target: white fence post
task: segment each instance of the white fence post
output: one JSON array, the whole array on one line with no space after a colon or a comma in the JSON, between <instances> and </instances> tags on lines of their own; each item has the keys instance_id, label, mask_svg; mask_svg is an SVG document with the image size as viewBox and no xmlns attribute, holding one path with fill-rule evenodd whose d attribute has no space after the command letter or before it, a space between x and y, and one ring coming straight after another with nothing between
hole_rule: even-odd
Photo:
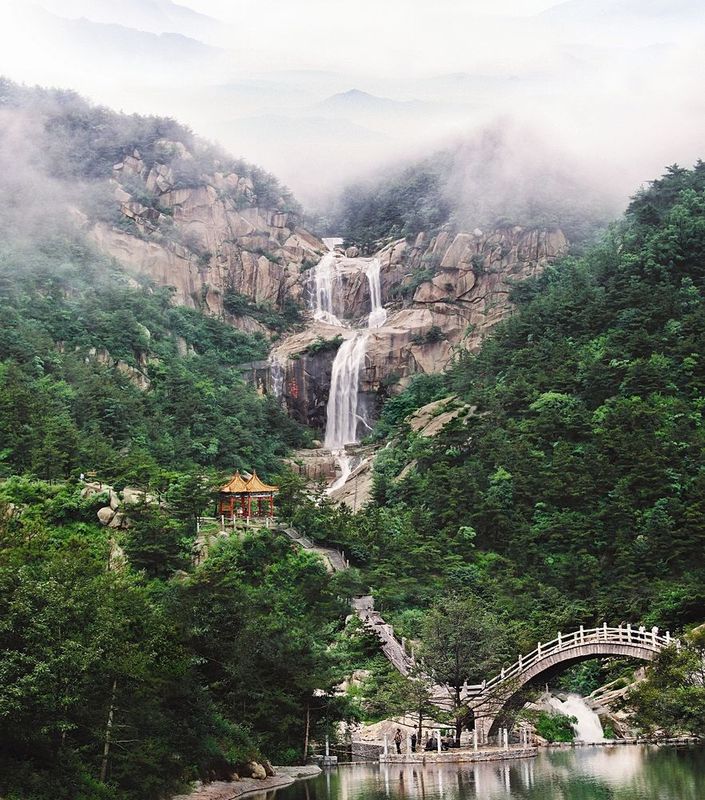
<instances>
[{"instance_id":1,"label":"white fence post","mask_svg":"<svg viewBox=\"0 0 705 800\"><path fill-rule=\"evenodd\" d=\"M560 632L558 632L557 639L557 643L558 649L561 649L562 645L562 633Z\"/></svg>"},{"instance_id":2,"label":"white fence post","mask_svg":"<svg viewBox=\"0 0 705 800\"><path fill-rule=\"evenodd\" d=\"M631 643L632 634L632 630L631 625L629 622L627 625L627 641Z\"/></svg>"},{"instance_id":3,"label":"white fence post","mask_svg":"<svg viewBox=\"0 0 705 800\"><path fill-rule=\"evenodd\" d=\"M603 624L604 637L605 641L608 639L608 626L606 620Z\"/></svg>"},{"instance_id":4,"label":"white fence post","mask_svg":"<svg viewBox=\"0 0 705 800\"><path fill-rule=\"evenodd\" d=\"M583 643L584 641L584 626L582 625L580 625L579 633L580 637L580 642Z\"/></svg>"},{"instance_id":5,"label":"white fence post","mask_svg":"<svg viewBox=\"0 0 705 800\"><path fill-rule=\"evenodd\" d=\"M478 733L476 728L474 728L473 731L473 747L474 751L478 751Z\"/></svg>"},{"instance_id":6,"label":"white fence post","mask_svg":"<svg viewBox=\"0 0 705 800\"><path fill-rule=\"evenodd\" d=\"M440 728L437 732L437 752L440 754L442 752L441 737L441 733Z\"/></svg>"}]
</instances>

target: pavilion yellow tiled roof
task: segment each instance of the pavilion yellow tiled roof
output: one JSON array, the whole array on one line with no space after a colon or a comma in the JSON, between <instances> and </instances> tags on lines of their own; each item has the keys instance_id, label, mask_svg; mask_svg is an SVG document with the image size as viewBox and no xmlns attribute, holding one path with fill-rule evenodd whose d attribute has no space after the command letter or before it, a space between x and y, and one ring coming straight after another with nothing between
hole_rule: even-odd
<instances>
[{"instance_id":1,"label":"pavilion yellow tiled roof","mask_svg":"<svg viewBox=\"0 0 705 800\"><path fill-rule=\"evenodd\" d=\"M278 491L278 487L276 486L265 484L257 475L254 470L251 478L246 483L246 487L245 491L250 492L274 492Z\"/></svg>"},{"instance_id":2,"label":"pavilion yellow tiled roof","mask_svg":"<svg viewBox=\"0 0 705 800\"><path fill-rule=\"evenodd\" d=\"M219 489L219 493L230 494L272 492L277 492L279 487L265 484L257 475L254 471L249 479L245 480L238 470L234 475L229 482Z\"/></svg>"},{"instance_id":3,"label":"pavilion yellow tiled roof","mask_svg":"<svg viewBox=\"0 0 705 800\"><path fill-rule=\"evenodd\" d=\"M239 493L251 491L247 489L247 483L237 471L227 484L221 487L219 491L222 493Z\"/></svg>"}]
</instances>

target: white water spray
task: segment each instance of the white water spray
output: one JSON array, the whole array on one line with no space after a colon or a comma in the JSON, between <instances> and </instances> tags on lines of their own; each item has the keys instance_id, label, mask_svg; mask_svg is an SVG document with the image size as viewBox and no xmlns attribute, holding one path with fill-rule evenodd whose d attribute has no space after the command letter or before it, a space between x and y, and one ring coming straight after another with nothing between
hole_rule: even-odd
<instances>
[{"instance_id":1,"label":"white water spray","mask_svg":"<svg viewBox=\"0 0 705 800\"><path fill-rule=\"evenodd\" d=\"M368 329L381 327L387 321L387 310L382 306L381 293L381 284L380 277L381 263L379 259L373 258L367 269L367 276L370 293L371 310L368 319Z\"/></svg>"},{"instance_id":2,"label":"white water spray","mask_svg":"<svg viewBox=\"0 0 705 800\"><path fill-rule=\"evenodd\" d=\"M312 274L313 284L311 288L311 304L313 315L316 320L340 327L344 325L334 313L333 295L337 276L337 256L332 250L324 255L313 270Z\"/></svg>"},{"instance_id":3,"label":"white water spray","mask_svg":"<svg viewBox=\"0 0 705 800\"><path fill-rule=\"evenodd\" d=\"M370 329L377 328L386 323L387 313L382 304L380 275L381 265L379 259L372 259L367 264L366 273L370 295L370 311L367 322L367 328L356 332L354 336L345 340L338 349L332 365L331 384L327 407L327 417L324 446L333 452L340 474L327 491L333 492L345 483L351 472L351 463L344 446L358 442L357 429L360 419L357 408L358 404L359 377L364 360ZM337 265L339 257L334 248L343 240L330 238L323 240L329 249L315 268L312 275L311 294L311 307L315 319L339 327L346 327L334 312L337 283Z\"/></svg>"},{"instance_id":4,"label":"white water spray","mask_svg":"<svg viewBox=\"0 0 705 800\"><path fill-rule=\"evenodd\" d=\"M283 399L284 393L285 371L285 365L276 354L271 354L269 360L269 370L272 389L274 396L281 402Z\"/></svg>"},{"instance_id":5,"label":"white water spray","mask_svg":"<svg viewBox=\"0 0 705 800\"><path fill-rule=\"evenodd\" d=\"M346 445L357 441L356 431L358 420L357 410L359 375L365 354L367 342L367 332L360 332L353 337L344 341L339 348L332 365L331 384L327 407L327 418L325 438L325 447L334 451L342 448Z\"/></svg>"},{"instance_id":6,"label":"white water spray","mask_svg":"<svg viewBox=\"0 0 705 800\"><path fill-rule=\"evenodd\" d=\"M576 694L569 694L564 702L553 696L547 698L550 705L564 715L575 717L578 721L573 724L576 740L587 743L605 742L604 733L598 715L588 706L583 697Z\"/></svg>"}]
</instances>

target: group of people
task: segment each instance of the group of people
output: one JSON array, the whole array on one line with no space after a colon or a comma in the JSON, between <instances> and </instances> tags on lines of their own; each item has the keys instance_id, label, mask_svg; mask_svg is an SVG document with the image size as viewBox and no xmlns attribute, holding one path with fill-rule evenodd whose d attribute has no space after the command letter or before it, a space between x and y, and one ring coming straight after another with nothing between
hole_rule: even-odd
<instances>
[{"instance_id":1,"label":"group of people","mask_svg":"<svg viewBox=\"0 0 705 800\"><path fill-rule=\"evenodd\" d=\"M423 748L424 751L430 752L438 750L438 735L435 731L429 738L427 731ZM393 739L396 749L397 755L402 753L401 747L403 740L403 735L401 729L397 728ZM450 748L456 746L455 739L449 736L445 737L440 737L441 750L446 751ZM421 744L420 743L415 730L410 737L411 753L417 752L417 744Z\"/></svg>"}]
</instances>

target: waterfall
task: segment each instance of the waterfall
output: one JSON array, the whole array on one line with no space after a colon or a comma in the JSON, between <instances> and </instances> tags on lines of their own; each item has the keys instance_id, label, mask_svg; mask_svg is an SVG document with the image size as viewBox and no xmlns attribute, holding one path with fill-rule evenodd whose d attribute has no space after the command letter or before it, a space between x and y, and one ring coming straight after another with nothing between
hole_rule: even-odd
<instances>
[{"instance_id":1,"label":"waterfall","mask_svg":"<svg viewBox=\"0 0 705 800\"><path fill-rule=\"evenodd\" d=\"M387 310L382 306L381 293L381 286L380 277L381 263L378 258L373 258L367 269L367 276L370 294L371 310L368 319L368 329L381 327L386 322L387 316Z\"/></svg>"},{"instance_id":2,"label":"waterfall","mask_svg":"<svg viewBox=\"0 0 705 800\"><path fill-rule=\"evenodd\" d=\"M357 442L356 432L358 419L357 410L359 375L366 349L367 341L367 332L358 332L355 336L344 341L339 348L332 365L331 384L327 407L327 419L325 437L325 447L333 451L342 449L346 444Z\"/></svg>"},{"instance_id":3,"label":"waterfall","mask_svg":"<svg viewBox=\"0 0 705 800\"><path fill-rule=\"evenodd\" d=\"M272 391L275 397L280 401L282 401L284 394L285 370L285 365L275 354L271 354L269 360L269 369Z\"/></svg>"},{"instance_id":4,"label":"waterfall","mask_svg":"<svg viewBox=\"0 0 705 800\"><path fill-rule=\"evenodd\" d=\"M548 701L551 706L564 715L575 717L578 721L572 725L577 740L588 743L605 742L603 730L598 715L588 706L583 697L576 694L569 694L565 702L554 696L549 697Z\"/></svg>"},{"instance_id":5,"label":"waterfall","mask_svg":"<svg viewBox=\"0 0 705 800\"><path fill-rule=\"evenodd\" d=\"M369 286L371 310L368 317L367 330L358 331L354 337L346 340L338 350L332 366L331 385L327 408L327 421L325 439L325 447L338 452L347 444L357 442L358 415L357 410L359 375L364 359L370 329L381 327L386 322L387 312L382 305L380 276L381 264L379 259L375 258L368 263L366 274ZM337 479L336 484L345 482Z\"/></svg>"},{"instance_id":6,"label":"waterfall","mask_svg":"<svg viewBox=\"0 0 705 800\"><path fill-rule=\"evenodd\" d=\"M324 447L334 453L340 474L328 490L329 494L344 484L351 472L351 461L345 450L345 446L357 442L359 377L365 355L370 330L384 325L388 315L382 304L381 283L380 279L381 263L376 257L367 263L366 272L370 295L370 311L367 321L367 328L358 330L339 346L332 365L331 382L326 412L327 416ZM336 290L338 286L337 267L339 256L334 250L343 240L336 238L323 239L328 250L313 270L309 285L312 312L315 319L341 328L347 326L335 313Z\"/></svg>"},{"instance_id":7,"label":"waterfall","mask_svg":"<svg viewBox=\"0 0 705 800\"><path fill-rule=\"evenodd\" d=\"M310 288L312 313L315 319L342 328L343 324L334 313L333 298L337 274L337 261L336 254L331 250L322 257L312 272L312 284Z\"/></svg>"}]
</instances>

